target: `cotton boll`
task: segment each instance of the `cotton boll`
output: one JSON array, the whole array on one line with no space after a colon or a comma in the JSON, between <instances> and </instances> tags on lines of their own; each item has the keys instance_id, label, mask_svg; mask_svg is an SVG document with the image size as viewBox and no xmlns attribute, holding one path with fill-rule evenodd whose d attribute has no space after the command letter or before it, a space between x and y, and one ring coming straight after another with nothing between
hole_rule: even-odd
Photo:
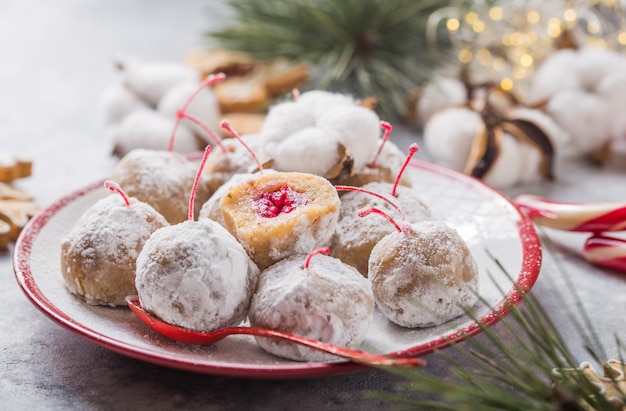
<instances>
[{"instance_id":1,"label":"cotton boll","mask_svg":"<svg viewBox=\"0 0 626 411\"><path fill-rule=\"evenodd\" d=\"M531 105L539 103L549 98L559 90L580 88L581 81L577 72L571 69L576 66L578 57L576 50L565 49L556 52L543 62L533 77L533 81L527 98Z\"/></svg>"},{"instance_id":2,"label":"cotton boll","mask_svg":"<svg viewBox=\"0 0 626 411\"><path fill-rule=\"evenodd\" d=\"M280 170L291 171L286 166L287 162L291 165L292 159L286 160L280 158L284 142L298 136L298 141L308 144L299 133L303 130L307 130L304 135L324 136L324 141L331 145L333 152L341 144L353 158L353 168L359 169L365 166L375 153L380 137L380 121L377 115L371 110L357 105L352 98L344 95L319 91L305 93L295 101L278 104L270 109L259 135L265 156L284 165ZM340 155L327 158L320 158L321 163L316 168L328 170L327 165L331 158L339 161L332 166L340 166L345 156ZM299 168L292 170L303 171L301 164L293 164ZM309 128L315 128L320 130L314 132ZM295 159L303 157L300 153ZM293 145L287 145L290 151Z\"/></svg>"},{"instance_id":3,"label":"cotton boll","mask_svg":"<svg viewBox=\"0 0 626 411\"><path fill-rule=\"evenodd\" d=\"M104 115L104 119L106 126L110 125L120 123L127 115L136 110L149 108L144 101L137 96L122 83L116 83L106 89L101 98L101 105Z\"/></svg>"},{"instance_id":4,"label":"cotton boll","mask_svg":"<svg viewBox=\"0 0 626 411\"><path fill-rule=\"evenodd\" d=\"M308 173L324 176L341 161L341 152L338 146L338 137L331 132L326 132L318 128L309 127L301 130L290 136L290 138L280 143L268 147L267 152L274 160L272 167L278 171L292 171Z\"/></svg>"},{"instance_id":5,"label":"cotton boll","mask_svg":"<svg viewBox=\"0 0 626 411\"><path fill-rule=\"evenodd\" d=\"M611 124L612 110L610 104L598 95L575 89L573 90L563 90L554 95L547 104L546 111L571 137L570 143L566 147L566 154L576 156L590 154L601 148L608 141Z\"/></svg>"},{"instance_id":6,"label":"cotton boll","mask_svg":"<svg viewBox=\"0 0 626 411\"><path fill-rule=\"evenodd\" d=\"M145 62L135 59L129 59L119 63L123 81L128 88L145 100L148 105L156 107L159 101L168 90L179 83L190 82L197 82L201 79L199 73L187 66L181 63L169 62Z\"/></svg>"},{"instance_id":7,"label":"cotton boll","mask_svg":"<svg viewBox=\"0 0 626 411\"><path fill-rule=\"evenodd\" d=\"M363 107L352 105L338 105L328 110L317 121L316 126L328 133L336 134L340 142L346 146L353 157L354 161L354 168L359 169L367 164L368 161L376 151L380 137L380 119L373 111Z\"/></svg>"},{"instance_id":8,"label":"cotton boll","mask_svg":"<svg viewBox=\"0 0 626 411\"><path fill-rule=\"evenodd\" d=\"M174 120L163 117L157 111L145 109L147 110L137 110L127 116L119 125L114 128L110 129L114 147L114 153L119 156L123 156L134 149L141 148L159 150L167 150L169 146L170 137L175 125ZM183 127L179 127L176 134L174 150L180 153L190 153L198 150L198 144L196 138L191 131Z\"/></svg>"},{"instance_id":9,"label":"cotton boll","mask_svg":"<svg viewBox=\"0 0 626 411\"><path fill-rule=\"evenodd\" d=\"M521 184L528 183L540 180L542 176L540 172L541 154L536 148L518 140L508 133L503 133L499 156L492 168L485 177L485 182L497 188L502 189Z\"/></svg>"},{"instance_id":10,"label":"cotton boll","mask_svg":"<svg viewBox=\"0 0 626 411\"><path fill-rule=\"evenodd\" d=\"M508 117L510 118L529 121L545 132L549 138L552 144L556 154L564 147L568 144L571 138L567 132L549 116L545 113L539 110L529 108L521 107L515 109L510 112Z\"/></svg>"},{"instance_id":11,"label":"cotton boll","mask_svg":"<svg viewBox=\"0 0 626 411\"><path fill-rule=\"evenodd\" d=\"M449 167L460 171L464 169L474 139L483 122L480 114L466 108L449 108L434 115L426 125L423 134L424 142L428 153L438 162Z\"/></svg>"},{"instance_id":12,"label":"cotton boll","mask_svg":"<svg viewBox=\"0 0 626 411\"><path fill-rule=\"evenodd\" d=\"M518 142L518 151L520 158L524 159L522 166L519 170L518 184L523 184L538 181L543 177L540 172L541 154L537 149L526 144L522 144Z\"/></svg>"},{"instance_id":13,"label":"cotton boll","mask_svg":"<svg viewBox=\"0 0 626 411\"><path fill-rule=\"evenodd\" d=\"M220 117L220 110L215 92L208 88L203 88L195 97L188 106L186 112L199 120L214 132ZM157 107L157 111L166 117L176 120L178 112L198 88L198 82L186 82L175 85L167 91L159 102ZM215 143L209 134L198 125L187 119L183 119L181 123L188 127L192 130L207 143L211 144Z\"/></svg>"},{"instance_id":14,"label":"cotton boll","mask_svg":"<svg viewBox=\"0 0 626 411\"><path fill-rule=\"evenodd\" d=\"M603 97L607 101L611 111L611 116L610 133L611 137L614 141L621 140L626 140L626 115L623 113L626 108L626 71L620 71L608 76L599 83L597 91L599 95Z\"/></svg>"},{"instance_id":15,"label":"cotton boll","mask_svg":"<svg viewBox=\"0 0 626 411\"><path fill-rule=\"evenodd\" d=\"M340 105L345 105L352 106L357 104L356 100L350 96L343 94L317 90L314 90L303 93L297 100L298 104L302 106L316 119L317 119L327 111L331 106Z\"/></svg>"},{"instance_id":16,"label":"cotton boll","mask_svg":"<svg viewBox=\"0 0 626 411\"><path fill-rule=\"evenodd\" d=\"M514 186L520 182L523 171L528 167L527 160L527 155L528 151L523 143L519 143L515 138L507 133L503 133L498 157L487 174L485 175L484 180L487 184L500 189ZM537 170L536 166L533 170Z\"/></svg>"},{"instance_id":17,"label":"cotton boll","mask_svg":"<svg viewBox=\"0 0 626 411\"><path fill-rule=\"evenodd\" d=\"M626 69L626 63L624 57L615 52L595 47L586 47L579 50L574 69L580 80L580 87L588 91L596 89L602 79L611 74L617 72L622 71Z\"/></svg>"},{"instance_id":18,"label":"cotton boll","mask_svg":"<svg viewBox=\"0 0 626 411\"><path fill-rule=\"evenodd\" d=\"M295 102L285 102L276 105L271 108L262 126L259 136L262 147L278 143L286 139L291 135L299 130L309 127L313 127L315 123L313 116L304 106Z\"/></svg>"},{"instance_id":19,"label":"cotton boll","mask_svg":"<svg viewBox=\"0 0 626 411\"><path fill-rule=\"evenodd\" d=\"M459 79L446 77L438 77L425 87L418 102L417 111L418 117L423 125L436 113L446 108L463 105L467 98L467 91L465 86Z\"/></svg>"}]
</instances>

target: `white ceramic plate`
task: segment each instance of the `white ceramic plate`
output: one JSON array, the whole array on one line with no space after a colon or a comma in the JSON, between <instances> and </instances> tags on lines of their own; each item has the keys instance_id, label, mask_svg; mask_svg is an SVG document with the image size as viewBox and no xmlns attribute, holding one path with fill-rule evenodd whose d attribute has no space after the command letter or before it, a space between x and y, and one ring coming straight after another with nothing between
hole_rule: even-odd
<instances>
[{"instance_id":1,"label":"white ceramic plate","mask_svg":"<svg viewBox=\"0 0 626 411\"><path fill-rule=\"evenodd\" d=\"M85 338L110 350L142 360L175 368L211 374L265 378L300 377L342 373L363 369L364 366L344 361L313 363L296 362L277 358L261 350L250 336L232 336L211 346L195 346L174 342L153 331L126 308L112 308L88 305L71 295L66 289L60 270L60 242L84 211L109 192L99 182L63 198L34 217L22 233L15 247L14 264L16 278L26 295L35 305L56 322ZM478 303L471 311L489 327L507 313L505 301L521 302L523 292L530 291L536 280L541 266L541 246L531 221L521 214L506 197L475 179L427 162L415 161L407 171L426 204L440 217L456 228L469 245L479 266L480 295L486 303ZM360 349L375 353L401 352L406 355L419 356L448 346L451 341L459 341L479 333L480 329L469 317L463 316L436 327L421 329L404 329L393 324L376 311L374 321ZM489 253L502 263L509 275L503 273Z\"/></svg>"}]
</instances>

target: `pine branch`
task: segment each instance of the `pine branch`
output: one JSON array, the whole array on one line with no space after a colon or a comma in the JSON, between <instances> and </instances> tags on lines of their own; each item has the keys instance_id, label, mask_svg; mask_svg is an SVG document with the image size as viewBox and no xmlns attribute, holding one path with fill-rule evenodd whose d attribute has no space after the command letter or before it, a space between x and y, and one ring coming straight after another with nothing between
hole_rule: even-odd
<instances>
[{"instance_id":1,"label":"pine branch","mask_svg":"<svg viewBox=\"0 0 626 411\"><path fill-rule=\"evenodd\" d=\"M397 116L405 112L407 91L430 78L433 72L444 60L444 44L439 51L428 48L425 34L427 21L433 11L447 5L448 1L431 0L267 0L260 2L256 0L230 0L229 4L235 15L233 25L206 34L210 37L217 40L222 47L246 52L259 59L269 59L282 58L300 63L304 62L313 66L317 75L314 87L352 94L357 98L375 97L379 102L378 111L387 116Z\"/></svg>"},{"instance_id":2,"label":"pine branch","mask_svg":"<svg viewBox=\"0 0 626 411\"><path fill-rule=\"evenodd\" d=\"M515 350L506 344L492 328L481 326L483 338L487 340L488 345L475 337L436 354L449 363L452 380L443 381L427 374L426 370L405 371L397 372L413 383L404 386L402 393L393 395L383 394L378 396L411 408L426 406L430 409L449 410L582 410L586 409L615 410L615 406L600 394L599 388L578 369L578 364L545 308L532 294L526 294L521 307L509 306L509 315L501 320L498 325L510 333L515 341ZM581 305L575 305L579 311L577 315L583 318L582 324L575 314L566 309L570 319L584 335L598 336ZM593 347L590 351L594 357L604 352L598 339L592 338ZM567 378L562 380L555 378L553 369L570 369ZM417 393L437 399L421 400L413 399ZM557 270L564 278L568 278L561 265L557 265ZM498 260L491 256L499 268L508 275ZM464 365L455 358L461 358L469 362L471 366ZM616 346L623 352L620 340L616 336ZM478 321L469 310L466 314L474 320ZM573 295L574 300L579 302L579 296ZM576 295L576 289L567 289ZM559 295L559 301L564 304L564 300Z\"/></svg>"}]
</instances>

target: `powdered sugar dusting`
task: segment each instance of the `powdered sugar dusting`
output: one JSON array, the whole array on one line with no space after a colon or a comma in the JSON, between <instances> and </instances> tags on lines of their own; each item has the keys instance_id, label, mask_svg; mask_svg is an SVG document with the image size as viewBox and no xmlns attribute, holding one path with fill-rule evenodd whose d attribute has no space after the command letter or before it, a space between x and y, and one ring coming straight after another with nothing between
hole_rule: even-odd
<instances>
[{"instance_id":1,"label":"powdered sugar dusting","mask_svg":"<svg viewBox=\"0 0 626 411\"><path fill-rule=\"evenodd\" d=\"M372 250L369 262L369 275L378 307L392 322L405 327L427 327L441 324L464 313L464 309L472 306L477 300L478 275L477 266L467 246L458 233L443 222L427 221L412 225L407 233L393 233L383 238Z\"/></svg>"},{"instance_id":2,"label":"powdered sugar dusting","mask_svg":"<svg viewBox=\"0 0 626 411\"><path fill-rule=\"evenodd\" d=\"M157 231L146 244L137 261L137 271L136 284L140 300L143 306L166 322L200 331L207 331L238 324L245 318L258 273L258 269L247 255L240 244L219 224L209 219L205 219L195 222L189 221Z\"/></svg>"},{"instance_id":3,"label":"powdered sugar dusting","mask_svg":"<svg viewBox=\"0 0 626 411\"><path fill-rule=\"evenodd\" d=\"M139 149L131 152L120 161L111 174L111 179L117 182L129 196L133 196L151 205L165 217L172 224L183 221L187 218L189 198L197 172L197 166L189 161L183 156L174 152ZM198 211L202 203L208 199L208 193L201 183L198 192Z\"/></svg>"},{"instance_id":4,"label":"powdered sugar dusting","mask_svg":"<svg viewBox=\"0 0 626 411\"><path fill-rule=\"evenodd\" d=\"M322 255L313 258L308 268L304 269L306 254L290 257L275 264L264 271L259 278L259 285L252 301L249 314L251 325L273 328L342 346L357 347L364 338L372 318L374 307L373 293L369 284L357 271L335 258ZM324 361L334 358L329 355L291 344L260 338L256 340L262 348L276 355L297 360Z\"/></svg>"},{"instance_id":5,"label":"powdered sugar dusting","mask_svg":"<svg viewBox=\"0 0 626 411\"><path fill-rule=\"evenodd\" d=\"M130 205L126 206L124 200L115 193L98 201L82 215L72 230L62 241L62 272L71 292L81 296L90 304L125 305L125 297L135 293L134 280L136 259L145 242L155 230L168 225L167 221L150 206L133 198L130 199Z\"/></svg>"},{"instance_id":6,"label":"powdered sugar dusting","mask_svg":"<svg viewBox=\"0 0 626 411\"><path fill-rule=\"evenodd\" d=\"M358 211L367 206L371 206L380 209L398 220L398 212L389 204L383 200L371 195L355 191L351 191L342 195L339 217L331 244L333 255L356 267L363 275L367 275L367 262L369 254L376 243L382 238L395 230L392 224L380 216L369 216L364 218L358 217ZM398 205L410 223L432 219L431 214L427 206L420 200L419 193L415 190L401 186L397 189L398 198L391 196L392 184L379 182L366 184L363 188L385 196Z\"/></svg>"}]
</instances>

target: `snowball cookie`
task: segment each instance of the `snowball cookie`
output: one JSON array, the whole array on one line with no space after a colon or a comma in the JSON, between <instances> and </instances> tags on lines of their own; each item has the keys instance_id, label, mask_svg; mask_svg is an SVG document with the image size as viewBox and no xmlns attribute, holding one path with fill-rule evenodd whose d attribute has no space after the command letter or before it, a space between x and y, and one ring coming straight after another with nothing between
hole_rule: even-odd
<instances>
[{"instance_id":1,"label":"snowball cookie","mask_svg":"<svg viewBox=\"0 0 626 411\"><path fill-rule=\"evenodd\" d=\"M146 243L137 260L136 285L139 299L143 307L167 323L194 330L206 332L229 326L235 326L245 319L259 272L240 244L219 224L209 219L204 219L197 221L188 221L156 231Z\"/></svg>"},{"instance_id":2,"label":"snowball cookie","mask_svg":"<svg viewBox=\"0 0 626 411\"><path fill-rule=\"evenodd\" d=\"M331 242L332 255L353 266L364 276L368 277L368 262L371 251L380 239L394 231L394 227L385 219L373 216L363 218L358 216L358 211L367 206L375 207L393 216L398 216L398 211L385 201L369 194L356 191L351 191L341 194L341 205L336 229ZM420 200L420 193L416 190L406 187L398 186L396 193L397 197L392 196L393 185L388 183L368 183L363 188L389 198L404 212L408 222L413 223L432 219L430 209Z\"/></svg>"},{"instance_id":3,"label":"snowball cookie","mask_svg":"<svg viewBox=\"0 0 626 411\"><path fill-rule=\"evenodd\" d=\"M169 225L164 217L147 204L132 198L128 207L119 195L110 195L98 201L81 216L68 235L61 242L61 272L70 292L84 299L88 304L113 306L126 305L125 296L136 294L135 283L135 266L137 257L146 241L155 230Z\"/></svg>"},{"instance_id":4,"label":"snowball cookie","mask_svg":"<svg viewBox=\"0 0 626 411\"><path fill-rule=\"evenodd\" d=\"M157 150L137 149L130 152L115 166L110 178L118 183L126 191L127 195L135 197L151 205L167 219L171 225L186 220L188 216L189 200L191 192L197 173L198 166L182 155L175 152ZM194 215L198 215L201 206L210 196L210 192L203 179L197 188Z\"/></svg>"},{"instance_id":5,"label":"snowball cookie","mask_svg":"<svg viewBox=\"0 0 626 411\"><path fill-rule=\"evenodd\" d=\"M251 154L241 142L233 137L222 141L225 151L218 146L214 147L209 155L203 170L203 176L206 180L211 191L214 192L231 178L234 174L243 173L251 173L256 170L258 170L258 166ZM253 135L240 136L241 139L255 154L261 151L259 138ZM261 163L266 159L260 158Z\"/></svg>"},{"instance_id":6,"label":"snowball cookie","mask_svg":"<svg viewBox=\"0 0 626 411\"><path fill-rule=\"evenodd\" d=\"M341 346L355 348L359 346L364 338L371 321L375 304L370 284L353 268L332 257L323 255L315 256L311 261L309 267L305 268L306 255L294 255L273 265L261 273L257 289L252 299L249 314L249 319L252 326L274 329ZM257 342L263 349L277 356L300 361L326 361L337 358L331 355L290 343L258 337Z\"/></svg>"},{"instance_id":7,"label":"snowball cookie","mask_svg":"<svg viewBox=\"0 0 626 411\"><path fill-rule=\"evenodd\" d=\"M410 328L434 326L441 324L464 313L464 309L471 307L477 301L478 279L477 266L465 242L456 231L442 222L433 221L412 224L405 232L395 232L383 238L372 250L369 262L369 275L378 308L393 322L401 326Z\"/></svg>"},{"instance_id":8,"label":"snowball cookie","mask_svg":"<svg viewBox=\"0 0 626 411\"><path fill-rule=\"evenodd\" d=\"M317 248L328 246L336 225L339 213L340 201L336 190L328 180L312 174L276 172L264 174L254 179L248 179L242 183L229 187L221 201L221 209L225 227L241 242L246 250L261 270L286 257L297 254L305 254Z\"/></svg>"}]
</instances>

